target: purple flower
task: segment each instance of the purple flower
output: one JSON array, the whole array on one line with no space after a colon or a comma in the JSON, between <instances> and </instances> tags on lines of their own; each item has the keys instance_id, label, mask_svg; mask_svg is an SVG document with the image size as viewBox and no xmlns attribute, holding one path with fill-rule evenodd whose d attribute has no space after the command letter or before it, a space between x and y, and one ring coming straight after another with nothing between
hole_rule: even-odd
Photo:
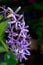
<instances>
[{"instance_id":1,"label":"purple flower","mask_svg":"<svg viewBox=\"0 0 43 65\"><path fill-rule=\"evenodd\" d=\"M22 49L21 51L17 49L18 50L13 51L16 53L16 59L17 59L21 60L19 61L22 62L22 59L28 60L27 59L25 55L25 53Z\"/></svg>"},{"instance_id":2,"label":"purple flower","mask_svg":"<svg viewBox=\"0 0 43 65\"><path fill-rule=\"evenodd\" d=\"M22 29L19 35L19 37L21 37L26 38L28 30L26 29Z\"/></svg>"},{"instance_id":3,"label":"purple flower","mask_svg":"<svg viewBox=\"0 0 43 65\"><path fill-rule=\"evenodd\" d=\"M23 22L17 21L15 25L15 28L18 30L24 29L25 25L25 22Z\"/></svg>"},{"instance_id":4,"label":"purple flower","mask_svg":"<svg viewBox=\"0 0 43 65\"><path fill-rule=\"evenodd\" d=\"M16 22L16 19L15 15L11 14L10 14L6 17L8 18L12 17Z\"/></svg>"},{"instance_id":5,"label":"purple flower","mask_svg":"<svg viewBox=\"0 0 43 65\"><path fill-rule=\"evenodd\" d=\"M7 18L11 18L12 17L13 18L13 21L12 20L10 22L8 22L9 28L5 32L8 33L8 36L7 37L8 37L8 40L6 40L6 42L8 44L11 51L13 51L15 54L16 55L16 59L20 60L21 63L23 58L24 59L27 60L27 58L26 55L30 55L30 52L29 51L30 48L29 47L31 43L32 43L27 41L28 39L32 38L30 37L30 34L27 34L30 31L27 29L29 26L25 26L25 21L24 21L24 17L23 14L18 16L17 12L20 10L20 8L17 9L15 12L11 8L8 7L8 10L10 10L11 14L8 15ZM17 14L17 17L16 17ZM17 17L19 17L17 18ZM26 39L27 39L27 40Z\"/></svg>"},{"instance_id":6,"label":"purple flower","mask_svg":"<svg viewBox=\"0 0 43 65\"><path fill-rule=\"evenodd\" d=\"M18 34L17 33L13 31L14 27L13 25L12 27L10 26L8 30L4 31L7 33L9 33L8 36L8 38L10 38L18 36Z\"/></svg>"},{"instance_id":7,"label":"purple flower","mask_svg":"<svg viewBox=\"0 0 43 65\"><path fill-rule=\"evenodd\" d=\"M7 7L3 5L4 6L0 7L2 10L0 13L1 14L6 18Z\"/></svg>"},{"instance_id":8,"label":"purple flower","mask_svg":"<svg viewBox=\"0 0 43 65\"><path fill-rule=\"evenodd\" d=\"M21 63L22 59L28 60L27 59L25 55L30 55L30 52L28 50L29 48L28 47L31 43L32 42L28 43L25 39L20 42L17 42L16 44L17 46L18 47L13 50L16 55L16 59L19 59Z\"/></svg>"}]
</instances>

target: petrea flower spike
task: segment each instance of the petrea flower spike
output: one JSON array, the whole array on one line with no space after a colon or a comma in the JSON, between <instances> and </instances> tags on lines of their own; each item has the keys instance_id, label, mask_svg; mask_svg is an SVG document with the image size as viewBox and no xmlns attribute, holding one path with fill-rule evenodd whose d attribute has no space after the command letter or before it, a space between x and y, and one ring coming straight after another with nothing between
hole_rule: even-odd
<instances>
[{"instance_id":1,"label":"petrea flower spike","mask_svg":"<svg viewBox=\"0 0 43 65\"><path fill-rule=\"evenodd\" d=\"M14 59L20 60L21 63L23 59L27 60L28 58L25 56L28 55L29 57L30 53L29 50L30 48L29 47L31 43L31 40L29 43L28 41L31 37L30 38L30 34L26 34L30 31L27 29L29 26L25 26L25 24L24 15L22 14L18 14L19 10L20 12L21 7L18 7L15 12L9 7L8 6L7 11L8 11L11 13L7 16L5 17L10 19L10 21L8 23L9 26L7 30L6 28L6 32L5 30L6 34L8 33L7 39L8 38L6 41L6 42L9 46L9 48L16 56L16 58ZM11 19L12 17L13 19L12 21Z\"/></svg>"}]
</instances>

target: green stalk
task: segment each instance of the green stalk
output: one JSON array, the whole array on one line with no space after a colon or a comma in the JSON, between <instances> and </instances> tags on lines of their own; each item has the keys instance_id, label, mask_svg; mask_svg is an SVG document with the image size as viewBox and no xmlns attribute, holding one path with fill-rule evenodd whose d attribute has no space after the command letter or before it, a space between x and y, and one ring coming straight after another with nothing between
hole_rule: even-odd
<instances>
[{"instance_id":1,"label":"green stalk","mask_svg":"<svg viewBox=\"0 0 43 65\"><path fill-rule=\"evenodd\" d=\"M4 47L6 51L7 52L8 52L8 48L6 44L4 43L2 39L0 39L0 41Z\"/></svg>"}]
</instances>

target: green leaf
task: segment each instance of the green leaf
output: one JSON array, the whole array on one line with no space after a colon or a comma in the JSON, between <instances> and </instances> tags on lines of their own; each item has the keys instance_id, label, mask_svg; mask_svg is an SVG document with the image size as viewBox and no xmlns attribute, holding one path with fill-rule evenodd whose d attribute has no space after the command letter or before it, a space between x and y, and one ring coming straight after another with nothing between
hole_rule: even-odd
<instances>
[{"instance_id":1,"label":"green leaf","mask_svg":"<svg viewBox=\"0 0 43 65\"><path fill-rule=\"evenodd\" d=\"M3 62L4 63L0 63L0 65L7 65L7 63Z\"/></svg>"},{"instance_id":2,"label":"green leaf","mask_svg":"<svg viewBox=\"0 0 43 65\"><path fill-rule=\"evenodd\" d=\"M8 47L6 43L5 45L5 41L4 43L3 38L1 38L0 41L4 48L5 48L6 52L8 52Z\"/></svg>"},{"instance_id":3,"label":"green leaf","mask_svg":"<svg viewBox=\"0 0 43 65\"><path fill-rule=\"evenodd\" d=\"M5 48L0 46L0 53L2 53L6 51Z\"/></svg>"},{"instance_id":4,"label":"green leaf","mask_svg":"<svg viewBox=\"0 0 43 65\"><path fill-rule=\"evenodd\" d=\"M7 65L17 65L18 61L19 60L14 60L15 56L15 54L13 52L9 51L7 54L6 53L4 58L6 63L7 61Z\"/></svg>"},{"instance_id":5,"label":"green leaf","mask_svg":"<svg viewBox=\"0 0 43 65\"><path fill-rule=\"evenodd\" d=\"M4 20L6 21L1 21L0 26L0 41L2 45L5 49L7 51L8 51L8 47L7 46L3 40L4 40L4 34L6 26L6 24L8 21L8 19Z\"/></svg>"},{"instance_id":6,"label":"green leaf","mask_svg":"<svg viewBox=\"0 0 43 65\"><path fill-rule=\"evenodd\" d=\"M2 17L4 16L0 15L0 21L4 18Z\"/></svg>"},{"instance_id":7,"label":"green leaf","mask_svg":"<svg viewBox=\"0 0 43 65\"><path fill-rule=\"evenodd\" d=\"M0 26L0 37L3 37L4 32L5 32L6 27L6 23L10 20L6 19L5 21L1 21Z\"/></svg>"},{"instance_id":8,"label":"green leaf","mask_svg":"<svg viewBox=\"0 0 43 65\"><path fill-rule=\"evenodd\" d=\"M5 27L5 25L6 27L5 22L1 22L3 23L0 23L0 35L1 37L4 32Z\"/></svg>"},{"instance_id":9,"label":"green leaf","mask_svg":"<svg viewBox=\"0 0 43 65\"><path fill-rule=\"evenodd\" d=\"M1 40L0 43L0 53L6 52L8 51L6 51L8 47L4 47L6 46L7 46L7 45L4 40L5 39L1 39L3 40L3 42ZM4 46L3 43L4 42Z\"/></svg>"}]
</instances>

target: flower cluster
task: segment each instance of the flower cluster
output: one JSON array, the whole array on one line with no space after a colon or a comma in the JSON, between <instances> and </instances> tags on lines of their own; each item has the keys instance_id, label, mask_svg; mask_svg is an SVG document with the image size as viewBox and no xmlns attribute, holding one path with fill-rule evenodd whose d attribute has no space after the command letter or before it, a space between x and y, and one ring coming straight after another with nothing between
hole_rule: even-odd
<instances>
[{"instance_id":1,"label":"flower cluster","mask_svg":"<svg viewBox=\"0 0 43 65\"><path fill-rule=\"evenodd\" d=\"M21 63L22 59L28 60L27 59L26 55L30 55L29 48L30 50L29 45L32 43L27 41L31 38L30 35L31 34L26 34L30 31L26 28L30 27L25 25L24 16L23 14L19 15L21 14L17 14L21 8L22 7L18 7L16 11L14 12L9 6L8 9L9 15L6 17L10 19L10 21L8 23L8 29L4 32L8 33L8 39L6 41L9 46L10 50L14 52L16 56L16 59L19 59Z\"/></svg>"}]
</instances>

